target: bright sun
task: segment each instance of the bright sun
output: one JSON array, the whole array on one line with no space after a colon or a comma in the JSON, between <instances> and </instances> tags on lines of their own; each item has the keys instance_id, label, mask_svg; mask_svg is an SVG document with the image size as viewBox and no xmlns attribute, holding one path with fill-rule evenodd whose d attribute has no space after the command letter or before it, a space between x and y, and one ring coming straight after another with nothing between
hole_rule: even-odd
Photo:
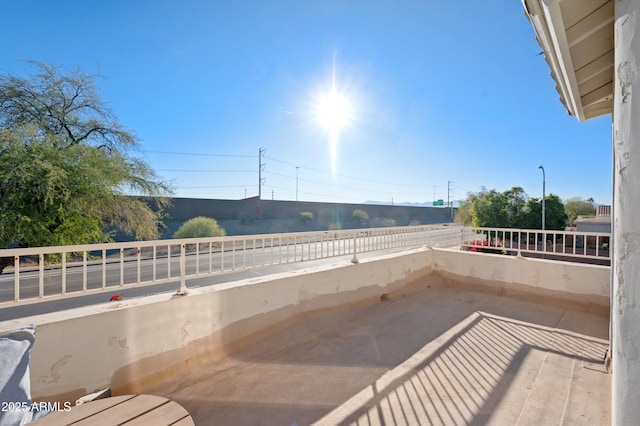
<instances>
[{"instance_id":1,"label":"bright sun","mask_svg":"<svg viewBox=\"0 0 640 426\"><path fill-rule=\"evenodd\" d=\"M338 90L336 82L336 65L334 60L332 74L331 85L323 90L316 93L314 101L314 117L316 121L320 126L328 131L328 139L330 150L332 170L335 174L337 167L338 144L342 130L349 126L354 119L354 111L351 96L348 95L349 91Z\"/></svg>"},{"instance_id":2,"label":"bright sun","mask_svg":"<svg viewBox=\"0 0 640 426\"><path fill-rule=\"evenodd\" d=\"M352 107L347 97L339 93L333 87L330 92L324 94L319 97L316 109L316 115L317 119L322 126L326 128L332 133L337 132L348 125L352 118Z\"/></svg>"}]
</instances>

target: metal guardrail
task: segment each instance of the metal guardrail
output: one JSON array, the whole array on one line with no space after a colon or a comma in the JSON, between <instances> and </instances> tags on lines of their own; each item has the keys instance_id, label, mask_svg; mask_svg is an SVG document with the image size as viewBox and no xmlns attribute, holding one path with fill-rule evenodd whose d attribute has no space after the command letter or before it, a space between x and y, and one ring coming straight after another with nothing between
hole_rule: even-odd
<instances>
[{"instance_id":1,"label":"metal guardrail","mask_svg":"<svg viewBox=\"0 0 640 426\"><path fill-rule=\"evenodd\" d=\"M592 261L594 263L609 264L611 259L610 248L611 233L546 230L497 228L474 228L464 228L464 234L462 248L466 250L491 253L499 253L526 256L538 255L547 259Z\"/></svg>"},{"instance_id":2,"label":"metal guardrail","mask_svg":"<svg viewBox=\"0 0 640 426\"><path fill-rule=\"evenodd\" d=\"M187 294L186 279L241 270L348 255L352 255L352 262L357 263L359 253L403 247L437 246L441 247L458 246L463 242L464 228L453 226L409 226L403 227L255 235L191 239L183 239L15 249L0 249L0 258L13 258L13 265L6 268L0 276L0 306L17 303L86 294L90 292L115 292L128 287L179 281L178 294Z\"/></svg>"}]
</instances>

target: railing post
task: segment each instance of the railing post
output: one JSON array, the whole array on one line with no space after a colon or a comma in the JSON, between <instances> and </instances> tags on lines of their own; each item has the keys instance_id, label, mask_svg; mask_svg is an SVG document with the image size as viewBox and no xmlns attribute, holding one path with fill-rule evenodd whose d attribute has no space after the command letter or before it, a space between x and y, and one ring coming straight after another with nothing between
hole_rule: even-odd
<instances>
[{"instance_id":1,"label":"railing post","mask_svg":"<svg viewBox=\"0 0 640 426\"><path fill-rule=\"evenodd\" d=\"M106 249L103 249L102 252L102 287L103 289L106 288Z\"/></svg>"},{"instance_id":2,"label":"railing post","mask_svg":"<svg viewBox=\"0 0 640 426\"><path fill-rule=\"evenodd\" d=\"M44 254L40 253L39 256L39 298L43 298L44 296Z\"/></svg>"},{"instance_id":3,"label":"railing post","mask_svg":"<svg viewBox=\"0 0 640 426\"><path fill-rule=\"evenodd\" d=\"M20 300L19 295L20 297L20 273L19 266L20 260L19 256L14 256L14 301L17 301L16 302Z\"/></svg>"},{"instance_id":4,"label":"railing post","mask_svg":"<svg viewBox=\"0 0 640 426\"><path fill-rule=\"evenodd\" d=\"M66 252L62 252L61 265L61 292L63 295L66 294L66 277L67 273L66 268L66 262L67 254Z\"/></svg>"},{"instance_id":5,"label":"railing post","mask_svg":"<svg viewBox=\"0 0 640 426\"><path fill-rule=\"evenodd\" d=\"M359 261L357 257L357 233L354 233L353 239L354 243L354 246L353 251L354 249L354 255L351 261L351 263L355 264L359 263Z\"/></svg>"},{"instance_id":6,"label":"railing post","mask_svg":"<svg viewBox=\"0 0 640 426\"><path fill-rule=\"evenodd\" d=\"M186 255L185 244L183 243L181 244L180 261L180 287L177 293L177 295L183 296L188 294L188 289L186 286Z\"/></svg>"}]
</instances>

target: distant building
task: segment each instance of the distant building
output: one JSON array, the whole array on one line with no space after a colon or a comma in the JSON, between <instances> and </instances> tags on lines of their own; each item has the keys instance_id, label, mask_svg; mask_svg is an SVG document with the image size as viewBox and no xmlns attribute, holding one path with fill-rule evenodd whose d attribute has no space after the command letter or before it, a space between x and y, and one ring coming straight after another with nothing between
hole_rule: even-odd
<instances>
[{"instance_id":1,"label":"distant building","mask_svg":"<svg viewBox=\"0 0 640 426\"><path fill-rule=\"evenodd\" d=\"M596 207L596 216L611 216L611 206L609 205L601 205Z\"/></svg>"},{"instance_id":2,"label":"distant building","mask_svg":"<svg viewBox=\"0 0 640 426\"><path fill-rule=\"evenodd\" d=\"M611 233L612 227L611 206L607 205L604 205L596 207L596 215L594 216L579 215L570 229L571 230L582 232L602 232Z\"/></svg>"}]
</instances>

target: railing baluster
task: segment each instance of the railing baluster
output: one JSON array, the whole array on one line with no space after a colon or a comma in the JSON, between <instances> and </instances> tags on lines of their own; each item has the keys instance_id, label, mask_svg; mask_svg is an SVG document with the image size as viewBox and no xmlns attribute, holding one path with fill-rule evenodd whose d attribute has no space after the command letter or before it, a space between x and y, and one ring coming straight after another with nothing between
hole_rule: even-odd
<instances>
[{"instance_id":1,"label":"railing baluster","mask_svg":"<svg viewBox=\"0 0 640 426\"><path fill-rule=\"evenodd\" d=\"M40 252L39 257L39 298L43 298L44 294L44 254Z\"/></svg>"},{"instance_id":2,"label":"railing baluster","mask_svg":"<svg viewBox=\"0 0 640 426\"><path fill-rule=\"evenodd\" d=\"M140 284L141 282L141 247L137 247L137 282L135 283Z\"/></svg>"},{"instance_id":3,"label":"railing baluster","mask_svg":"<svg viewBox=\"0 0 640 426\"><path fill-rule=\"evenodd\" d=\"M121 287L124 286L124 250L122 247L120 250L120 285Z\"/></svg>"},{"instance_id":4,"label":"railing baluster","mask_svg":"<svg viewBox=\"0 0 640 426\"><path fill-rule=\"evenodd\" d=\"M63 251L62 255L61 264L61 294L66 294L66 263L67 253Z\"/></svg>"},{"instance_id":5,"label":"railing baluster","mask_svg":"<svg viewBox=\"0 0 640 426\"><path fill-rule=\"evenodd\" d=\"M211 241L210 240L208 248L209 247L208 253L209 255L209 267L208 272L211 274L213 271L213 250L212 252L213 242Z\"/></svg>"},{"instance_id":6,"label":"railing baluster","mask_svg":"<svg viewBox=\"0 0 640 426\"><path fill-rule=\"evenodd\" d=\"M14 256L14 301L17 301L16 302L20 300L20 266L19 268L20 261L20 257L18 256Z\"/></svg>"},{"instance_id":7,"label":"railing baluster","mask_svg":"<svg viewBox=\"0 0 640 426\"><path fill-rule=\"evenodd\" d=\"M246 244L246 240L243 240L243 268L246 269L247 269L246 256L246 252L247 248Z\"/></svg>"},{"instance_id":8,"label":"railing baluster","mask_svg":"<svg viewBox=\"0 0 640 426\"><path fill-rule=\"evenodd\" d=\"M236 242L234 241L232 241L232 270L235 270L236 268L236 258L235 254Z\"/></svg>"},{"instance_id":9,"label":"railing baluster","mask_svg":"<svg viewBox=\"0 0 640 426\"><path fill-rule=\"evenodd\" d=\"M106 249L103 249L102 252L102 288L104 289L106 286Z\"/></svg>"},{"instance_id":10,"label":"railing baluster","mask_svg":"<svg viewBox=\"0 0 640 426\"><path fill-rule=\"evenodd\" d=\"M154 283L157 279L157 247L155 244L153 247L152 272L152 279Z\"/></svg>"},{"instance_id":11,"label":"railing baluster","mask_svg":"<svg viewBox=\"0 0 640 426\"><path fill-rule=\"evenodd\" d=\"M87 250L83 251L83 280L82 288L83 292L87 290Z\"/></svg>"},{"instance_id":12,"label":"railing baluster","mask_svg":"<svg viewBox=\"0 0 640 426\"><path fill-rule=\"evenodd\" d=\"M195 247L196 264L195 268L196 268L195 274L197 277L200 273L200 269L199 267L200 261L199 263L200 257L200 244L198 241L197 243L195 243L196 249Z\"/></svg>"},{"instance_id":13,"label":"railing baluster","mask_svg":"<svg viewBox=\"0 0 640 426\"><path fill-rule=\"evenodd\" d=\"M186 286L186 246L184 243L180 245L180 286L177 292L178 295L188 295L188 290Z\"/></svg>"},{"instance_id":14,"label":"railing baluster","mask_svg":"<svg viewBox=\"0 0 640 426\"><path fill-rule=\"evenodd\" d=\"M225 241L223 240L221 243L221 272L224 272L225 268L225 263L224 265L225 259L224 257L225 253L225 249L224 245Z\"/></svg>"}]
</instances>

